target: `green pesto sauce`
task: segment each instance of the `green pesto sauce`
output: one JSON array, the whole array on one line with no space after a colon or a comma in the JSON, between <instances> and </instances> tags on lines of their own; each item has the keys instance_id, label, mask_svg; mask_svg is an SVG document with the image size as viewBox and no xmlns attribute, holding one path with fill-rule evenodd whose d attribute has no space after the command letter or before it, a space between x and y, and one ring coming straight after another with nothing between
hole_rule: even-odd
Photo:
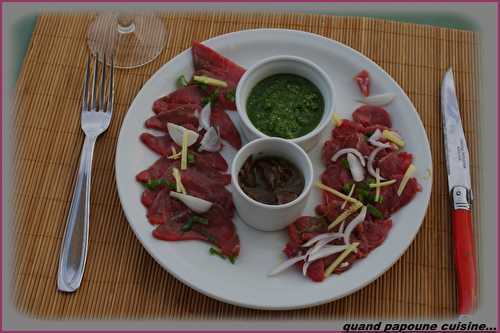
<instances>
[{"instance_id":1,"label":"green pesto sauce","mask_svg":"<svg viewBox=\"0 0 500 333\"><path fill-rule=\"evenodd\" d=\"M310 132L320 123L324 110L324 101L320 91L312 82L300 76L292 74L275 74L260 81L252 90L247 101L247 113L250 120L257 129L269 136L291 139L303 136Z\"/></svg>"}]
</instances>

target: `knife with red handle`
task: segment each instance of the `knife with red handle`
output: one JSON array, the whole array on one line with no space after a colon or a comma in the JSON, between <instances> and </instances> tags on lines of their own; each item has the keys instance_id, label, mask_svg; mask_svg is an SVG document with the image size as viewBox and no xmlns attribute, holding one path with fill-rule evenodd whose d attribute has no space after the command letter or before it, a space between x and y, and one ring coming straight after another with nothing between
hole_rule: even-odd
<instances>
[{"instance_id":1,"label":"knife with red handle","mask_svg":"<svg viewBox=\"0 0 500 333\"><path fill-rule=\"evenodd\" d=\"M475 252L474 245L474 240L472 222L472 214L466 197L462 199L462 195L466 195L466 189L458 186L452 190L452 196L454 205L452 213L452 224L454 247L454 255L457 278L458 290L458 314L471 314L474 308L476 289Z\"/></svg>"},{"instance_id":2,"label":"knife with red handle","mask_svg":"<svg viewBox=\"0 0 500 333\"><path fill-rule=\"evenodd\" d=\"M446 162L448 175L448 185L453 207L451 219L453 236L454 256L458 292L458 314L463 315L471 314L475 309L477 287L475 250L471 208L472 197L470 173L469 154L461 121L452 70L448 69L444 76L441 89L441 107L443 123Z\"/></svg>"}]
</instances>

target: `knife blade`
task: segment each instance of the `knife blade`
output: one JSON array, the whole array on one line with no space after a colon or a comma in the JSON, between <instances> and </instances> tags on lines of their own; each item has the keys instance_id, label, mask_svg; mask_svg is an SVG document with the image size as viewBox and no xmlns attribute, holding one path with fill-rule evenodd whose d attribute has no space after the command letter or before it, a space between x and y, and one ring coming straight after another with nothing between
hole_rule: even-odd
<instances>
[{"instance_id":1,"label":"knife blade","mask_svg":"<svg viewBox=\"0 0 500 333\"><path fill-rule=\"evenodd\" d=\"M475 307L476 295L476 271L473 233L471 207L472 196L469 158L469 154L460 115L452 69L450 67L444 76L441 88L441 110L443 122L444 142L449 192L453 205L451 218L452 222L454 249L454 257L456 270L458 290L458 313L464 315L472 313Z\"/></svg>"}]
</instances>

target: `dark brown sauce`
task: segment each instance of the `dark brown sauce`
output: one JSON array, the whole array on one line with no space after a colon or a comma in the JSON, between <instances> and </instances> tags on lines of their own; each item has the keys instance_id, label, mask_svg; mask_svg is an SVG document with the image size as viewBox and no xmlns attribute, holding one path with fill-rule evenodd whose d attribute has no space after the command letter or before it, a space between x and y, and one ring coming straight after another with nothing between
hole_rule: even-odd
<instances>
[{"instance_id":1,"label":"dark brown sauce","mask_svg":"<svg viewBox=\"0 0 500 333\"><path fill-rule=\"evenodd\" d=\"M283 158L274 156L265 156L254 160L251 155L245 162L238 175L239 184L242 189L248 196L257 201L265 204L276 205L284 204L295 200L302 192L304 188L304 178L302 174L295 165Z\"/></svg>"}]
</instances>

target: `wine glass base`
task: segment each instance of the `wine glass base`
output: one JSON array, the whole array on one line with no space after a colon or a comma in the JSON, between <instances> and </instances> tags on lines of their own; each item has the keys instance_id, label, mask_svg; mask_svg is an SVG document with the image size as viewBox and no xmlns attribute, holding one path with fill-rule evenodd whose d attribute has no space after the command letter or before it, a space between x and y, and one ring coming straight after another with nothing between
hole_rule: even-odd
<instances>
[{"instance_id":1,"label":"wine glass base","mask_svg":"<svg viewBox=\"0 0 500 333\"><path fill-rule=\"evenodd\" d=\"M87 39L89 47L93 55L97 55L101 61L105 53L108 58L113 54L115 67L120 68L132 68L144 65L154 60L161 52L165 46L167 41L167 32L163 21L159 17L150 15L138 16L133 16L133 25L128 27L123 27L118 24L118 15L98 15L95 20L91 23L88 29Z\"/></svg>"}]
</instances>

